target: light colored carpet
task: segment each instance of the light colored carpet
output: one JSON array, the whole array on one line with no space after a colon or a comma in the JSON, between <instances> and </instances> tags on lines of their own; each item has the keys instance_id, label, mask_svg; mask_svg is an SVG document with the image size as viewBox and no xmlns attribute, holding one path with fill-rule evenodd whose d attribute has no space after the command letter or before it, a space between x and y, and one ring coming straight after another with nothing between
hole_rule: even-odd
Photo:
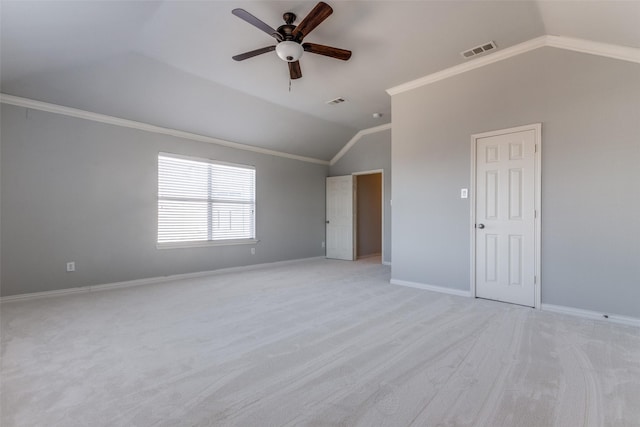
<instances>
[{"instance_id":1,"label":"light colored carpet","mask_svg":"<svg viewBox=\"0 0 640 427\"><path fill-rule=\"evenodd\" d=\"M2 304L1 426L431 426L640 426L640 329L564 316L505 304L445 295L388 284L389 268L369 259L357 262L309 260L283 266L124 289Z\"/></svg>"}]
</instances>

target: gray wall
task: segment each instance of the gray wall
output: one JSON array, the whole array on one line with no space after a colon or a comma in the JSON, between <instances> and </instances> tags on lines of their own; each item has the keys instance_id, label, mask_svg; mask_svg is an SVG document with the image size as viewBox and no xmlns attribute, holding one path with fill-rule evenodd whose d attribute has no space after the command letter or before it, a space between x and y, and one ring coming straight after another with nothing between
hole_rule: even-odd
<instances>
[{"instance_id":1,"label":"gray wall","mask_svg":"<svg viewBox=\"0 0 640 427\"><path fill-rule=\"evenodd\" d=\"M468 291L470 282L470 258L469 202L459 198L459 189L470 185L470 136L475 133L542 122L542 302L640 318L640 65L551 48L544 48L392 97L392 107L394 120L392 152L394 209L392 278Z\"/></svg>"},{"instance_id":2,"label":"gray wall","mask_svg":"<svg viewBox=\"0 0 640 427\"><path fill-rule=\"evenodd\" d=\"M382 250L382 173L375 173L373 174L357 175L357 211L357 257L363 257L373 255L380 255Z\"/></svg>"},{"instance_id":3,"label":"gray wall","mask_svg":"<svg viewBox=\"0 0 640 427\"><path fill-rule=\"evenodd\" d=\"M381 169L384 171L384 226L383 253L384 257L383 262L390 263L392 258L391 231L391 200L392 196L391 179L391 130L387 130L376 133L365 135L355 144L351 148L346 154L333 165L329 169L330 176L337 176L346 175L359 172Z\"/></svg>"},{"instance_id":4,"label":"gray wall","mask_svg":"<svg viewBox=\"0 0 640 427\"><path fill-rule=\"evenodd\" d=\"M192 141L2 104L1 186L1 226L2 292L3 296L199 271L323 255L325 182L329 167ZM255 165L257 173L257 238L256 255L251 255L247 245L156 250L157 216L157 155L160 151ZM71 274L65 271L66 261L75 261L77 271Z\"/></svg>"}]
</instances>

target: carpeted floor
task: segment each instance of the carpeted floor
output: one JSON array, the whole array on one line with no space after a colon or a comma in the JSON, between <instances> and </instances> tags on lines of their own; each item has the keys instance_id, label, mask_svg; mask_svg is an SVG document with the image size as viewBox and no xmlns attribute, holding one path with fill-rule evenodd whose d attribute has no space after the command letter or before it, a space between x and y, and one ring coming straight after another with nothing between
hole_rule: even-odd
<instances>
[{"instance_id":1,"label":"carpeted floor","mask_svg":"<svg viewBox=\"0 0 640 427\"><path fill-rule=\"evenodd\" d=\"M390 269L371 260L348 262L316 259L250 271L138 287L1 304L2 363L1 370L1 426L367 426L564 426L640 426L640 329L564 316L500 303L446 295L388 284Z\"/></svg>"}]
</instances>

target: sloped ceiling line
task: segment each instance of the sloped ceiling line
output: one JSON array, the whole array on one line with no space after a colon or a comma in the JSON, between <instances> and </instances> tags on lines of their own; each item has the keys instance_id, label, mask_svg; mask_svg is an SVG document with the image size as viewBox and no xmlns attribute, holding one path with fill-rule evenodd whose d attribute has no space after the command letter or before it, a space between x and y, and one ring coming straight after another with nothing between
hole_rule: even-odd
<instances>
[{"instance_id":1,"label":"sloped ceiling line","mask_svg":"<svg viewBox=\"0 0 640 427\"><path fill-rule=\"evenodd\" d=\"M546 35L546 46L606 57L629 62L640 63L640 49L631 47L610 44L581 39L558 36Z\"/></svg>"},{"instance_id":2,"label":"sloped ceiling line","mask_svg":"<svg viewBox=\"0 0 640 427\"><path fill-rule=\"evenodd\" d=\"M183 131L152 125L145 123L82 110L0 93L0 103L8 104L45 111L98 122L163 134L196 141L205 142L237 149L292 159L322 165L333 165L341 158L365 135L391 129L391 123L361 130L354 135L333 158L329 161L286 153L252 146ZM387 93L392 96L506 59L543 47L552 47L636 63L640 63L640 49L559 36L545 35L470 61L388 89Z\"/></svg>"},{"instance_id":3,"label":"sloped ceiling line","mask_svg":"<svg viewBox=\"0 0 640 427\"><path fill-rule=\"evenodd\" d=\"M12 105L69 116L102 123L167 135L190 140L209 143L241 150L270 155L323 165L329 165L328 161L271 150L224 140L183 131L153 125L145 123L77 109L11 95L0 93L0 103Z\"/></svg>"},{"instance_id":4,"label":"sloped ceiling line","mask_svg":"<svg viewBox=\"0 0 640 427\"><path fill-rule=\"evenodd\" d=\"M329 164L332 166L350 150L363 136L374 133L379 132L386 130L391 129L392 125L393 124L390 123L366 129L361 130L354 135L351 139L331 160Z\"/></svg>"},{"instance_id":5,"label":"sloped ceiling line","mask_svg":"<svg viewBox=\"0 0 640 427\"><path fill-rule=\"evenodd\" d=\"M483 57L478 58L394 87L387 89L387 93L393 96L408 91L482 67L543 47L552 47L636 63L640 63L640 49L603 43L580 39L559 36L545 35L527 41L495 52Z\"/></svg>"}]
</instances>

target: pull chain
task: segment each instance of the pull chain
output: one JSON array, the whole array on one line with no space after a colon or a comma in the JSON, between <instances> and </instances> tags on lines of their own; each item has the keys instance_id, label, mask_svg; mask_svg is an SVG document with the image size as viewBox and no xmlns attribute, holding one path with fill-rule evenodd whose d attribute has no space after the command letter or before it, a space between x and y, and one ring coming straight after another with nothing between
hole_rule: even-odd
<instances>
[{"instance_id":1,"label":"pull chain","mask_svg":"<svg viewBox=\"0 0 640 427\"><path fill-rule=\"evenodd\" d=\"M291 84L292 82L290 77L289 82L289 92L291 92Z\"/></svg>"}]
</instances>

